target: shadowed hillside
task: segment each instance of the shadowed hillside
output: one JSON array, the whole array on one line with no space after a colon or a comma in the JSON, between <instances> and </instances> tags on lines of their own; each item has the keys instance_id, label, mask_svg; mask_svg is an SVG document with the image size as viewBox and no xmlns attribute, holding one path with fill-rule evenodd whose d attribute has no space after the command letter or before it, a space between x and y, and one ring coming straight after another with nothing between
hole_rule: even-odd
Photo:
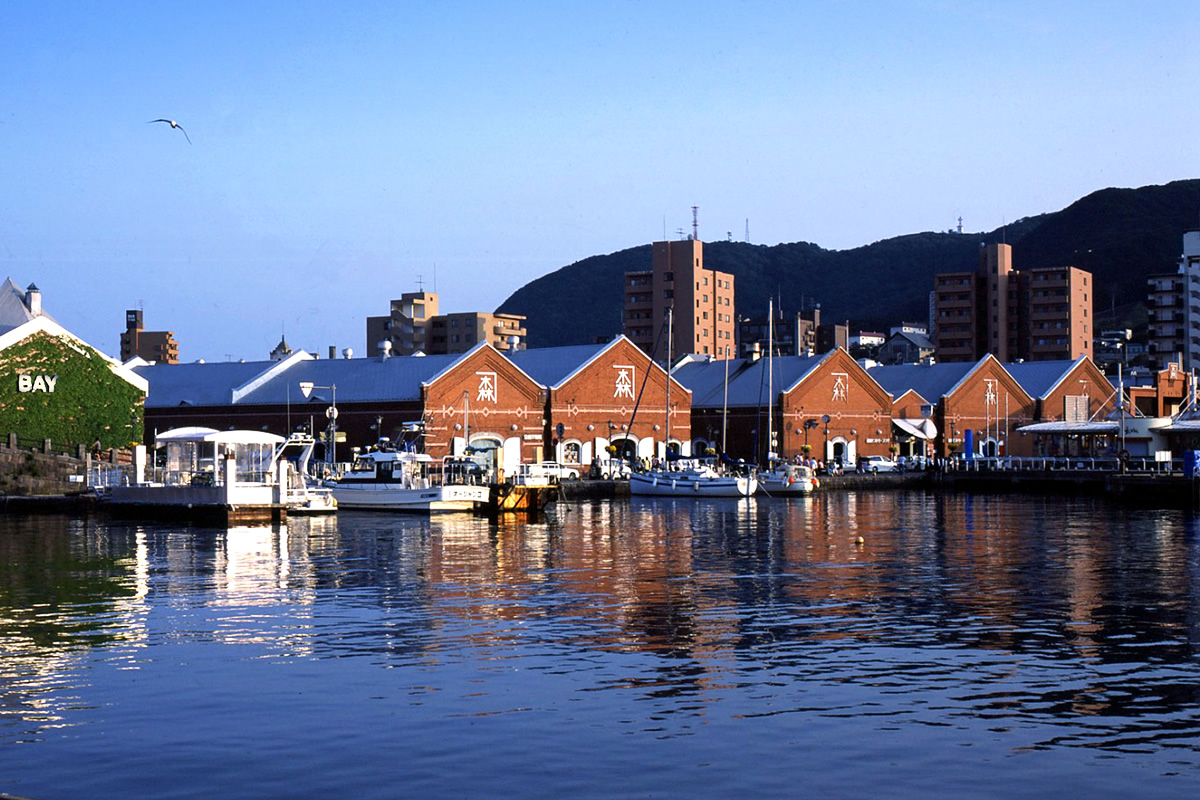
<instances>
[{"instance_id":1,"label":"shadowed hillside","mask_svg":"<svg viewBox=\"0 0 1200 800\"><path fill-rule=\"evenodd\" d=\"M744 315L765 314L769 297L776 297L788 313L820 302L824 321L851 321L855 327L883 327L903 320L924 321L928 315L928 298L936 273L976 269L980 244L1001 241L1012 243L1015 269L1070 265L1091 271L1096 278L1096 311L1144 301L1146 275L1175 270L1184 231L1200 227L1200 179L1135 189L1105 189L1089 195L1061 211L1026 218L989 233L920 233L893 238L850 250L834 251L804 242L768 246L722 241L704 243L705 266L734 274L737 280L737 312ZM606 255L592 256L537 279L512 294L497 310L527 316L530 347L585 343L622 332L623 272L650 269L650 245L645 244Z\"/></svg>"}]
</instances>

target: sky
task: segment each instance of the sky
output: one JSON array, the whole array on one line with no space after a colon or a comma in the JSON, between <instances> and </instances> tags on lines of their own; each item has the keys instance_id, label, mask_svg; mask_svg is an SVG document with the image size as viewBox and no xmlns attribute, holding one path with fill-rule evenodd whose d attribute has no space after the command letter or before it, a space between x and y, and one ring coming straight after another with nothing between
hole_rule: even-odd
<instances>
[{"instance_id":1,"label":"sky","mask_svg":"<svg viewBox=\"0 0 1200 800\"><path fill-rule=\"evenodd\" d=\"M701 239L773 244L802 241L840 250L919 231L987 231L1022 217L1059 210L1093 191L1199 177L1200 53L1195 44L1200 2L996 2L921 0L800 2L401 2L78 2L7 0L0 6L0 277L40 287L47 312L100 351L118 356L125 309L142 308L147 330L173 330L184 361L262 360L284 334L290 346L326 355L330 346L365 355L365 317L386 314L391 299L420 288L439 292L442 312L495 310L517 287L575 261L690 232L696 205ZM183 131L150 120L175 119Z\"/></svg>"}]
</instances>

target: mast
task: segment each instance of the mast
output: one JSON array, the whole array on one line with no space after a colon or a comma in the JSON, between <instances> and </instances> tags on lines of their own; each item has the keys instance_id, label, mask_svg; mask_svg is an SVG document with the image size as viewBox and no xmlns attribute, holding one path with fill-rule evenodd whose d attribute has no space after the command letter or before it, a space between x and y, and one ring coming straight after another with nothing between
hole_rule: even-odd
<instances>
[{"instance_id":1,"label":"mast","mask_svg":"<svg viewBox=\"0 0 1200 800\"><path fill-rule=\"evenodd\" d=\"M728 391L729 369L729 360L728 345L724 354L725 371L723 393L722 428L722 441L721 452L723 456L727 451L726 443L727 427Z\"/></svg>"},{"instance_id":2,"label":"mast","mask_svg":"<svg viewBox=\"0 0 1200 800\"><path fill-rule=\"evenodd\" d=\"M773 429L773 311L773 299L769 299L768 332L768 413L767 460L768 467L770 463L770 459L773 447L774 436Z\"/></svg>"},{"instance_id":3,"label":"mast","mask_svg":"<svg viewBox=\"0 0 1200 800\"><path fill-rule=\"evenodd\" d=\"M666 310L667 316L667 349L666 372L667 382L666 386L665 431L663 459L665 462L669 454L669 448L671 432L670 404L671 394L671 373L673 322L673 306L668 306Z\"/></svg>"}]
</instances>

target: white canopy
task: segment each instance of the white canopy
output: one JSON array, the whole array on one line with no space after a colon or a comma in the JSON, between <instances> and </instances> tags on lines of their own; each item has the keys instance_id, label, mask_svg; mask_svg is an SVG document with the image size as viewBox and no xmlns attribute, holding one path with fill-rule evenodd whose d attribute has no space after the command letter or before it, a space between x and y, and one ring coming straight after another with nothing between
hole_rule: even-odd
<instances>
[{"instance_id":1,"label":"white canopy","mask_svg":"<svg viewBox=\"0 0 1200 800\"><path fill-rule=\"evenodd\" d=\"M938 432L936 426L931 419L910 420L901 418L892 418L892 424L904 432L917 438L929 440L936 438Z\"/></svg>"},{"instance_id":2,"label":"white canopy","mask_svg":"<svg viewBox=\"0 0 1200 800\"><path fill-rule=\"evenodd\" d=\"M1119 432L1119 423L1115 421L1087 421L1079 422L1057 421L1049 421L1050 422L1035 423L1019 427L1017 431L1025 433L1068 434L1087 434L1096 435L1115 434Z\"/></svg>"},{"instance_id":3,"label":"white canopy","mask_svg":"<svg viewBox=\"0 0 1200 800\"><path fill-rule=\"evenodd\" d=\"M284 442L284 437L266 432L241 430L221 431L204 427L185 427L164 432L155 436L156 447L171 442L196 442L230 444L262 444L275 446Z\"/></svg>"}]
</instances>

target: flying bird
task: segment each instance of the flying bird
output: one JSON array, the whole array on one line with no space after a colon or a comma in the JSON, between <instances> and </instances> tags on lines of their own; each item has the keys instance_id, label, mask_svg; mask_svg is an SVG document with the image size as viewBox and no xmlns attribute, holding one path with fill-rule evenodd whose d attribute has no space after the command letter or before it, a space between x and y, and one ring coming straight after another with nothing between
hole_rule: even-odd
<instances>
[{"instance_id":1,"label":"flying bird","mask_svg":"<svg viewBox=\"0 0 1200 800\"><path fill-rule=\"evenodd\" d=\"M191 144L190 139L185 129L174 120L162 118L160 118L148 122L148 124L155 123L165 123L169 124L171 128L176 129L184 133L185 137L189 144Z\"/></svg>"}]
</instances>

